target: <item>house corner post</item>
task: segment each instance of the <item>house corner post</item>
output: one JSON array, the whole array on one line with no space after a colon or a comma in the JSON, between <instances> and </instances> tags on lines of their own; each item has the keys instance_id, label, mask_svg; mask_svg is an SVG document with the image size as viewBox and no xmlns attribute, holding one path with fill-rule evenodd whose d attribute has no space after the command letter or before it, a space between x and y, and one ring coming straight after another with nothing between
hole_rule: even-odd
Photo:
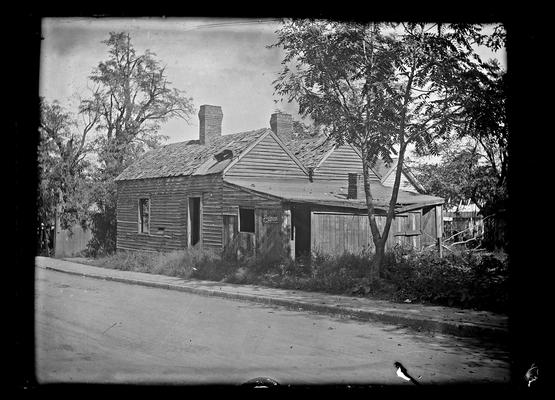
<instances>
[{"instance_id":1,"label":"house corner post","mask_svg":"<svg viewBox=\"0 0 555 400\"><path fill-rule=\"evenodd\" d=\"M442 232L443 234L443 218L442 205L436 205L435 209L436 217L436 232L439 256L441 259L443 255Z\"/></svg>"}]
</instances>

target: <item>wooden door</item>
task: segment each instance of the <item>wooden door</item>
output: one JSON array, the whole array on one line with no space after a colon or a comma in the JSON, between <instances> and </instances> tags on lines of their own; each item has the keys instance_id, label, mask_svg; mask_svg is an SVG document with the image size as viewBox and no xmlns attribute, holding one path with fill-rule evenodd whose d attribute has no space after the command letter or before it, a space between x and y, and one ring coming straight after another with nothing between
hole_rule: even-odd
<instances>
[{"instance_id":1,"label":"wooden door","mask_svg":"<svg viewBox=\"0 0 555 400\"><path fill-rule=\"evenodd\" d=\"M238 219L237 215L223 215L223 238L222 236L224 254L229 257L235 258L237 255L237 249Z\"/></svg>"},{"instance_id":2,"label":"wooden door","mask_svg":"<svg viewBox=\"0 0 555 400\"><path fill-rule=\"evenodd\" d=\"M267 260L275 260L287 255L286 250L289 244L289 233L284 225L283 211L280 209L255 209L255 216L256 251L258 256Z\"/></svg>"}]
</instances>

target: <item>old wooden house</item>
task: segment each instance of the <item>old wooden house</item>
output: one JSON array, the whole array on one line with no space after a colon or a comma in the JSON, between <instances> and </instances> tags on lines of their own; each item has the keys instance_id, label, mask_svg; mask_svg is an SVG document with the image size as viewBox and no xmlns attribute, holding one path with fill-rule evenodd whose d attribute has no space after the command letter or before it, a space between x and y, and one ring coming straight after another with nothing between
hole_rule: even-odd
<instances>
[{"instance_id":1,"label":"old wooden house","mask_svg":"<svg viewBox=\"0 0 555 400\"><path fill-rule=\"evenodd\" d=\"M222 135L222 110L219 106L202 105L199 112L199 139L171 144L149 152L123 172L117 179L117 248L124 250L171 251L194 246L220 251L225 250L234 255L261 255L267 257L294 257L315 252L334 254L372 249L365 199L361 183L362 163L356 150L348 144L337 146L324 136L302 137L293 134L291 115L278 113L271 115L269 128ZM405 174L404 178L412 191L400 190L396 215L388 240L388 247L400 244L419 248L434 243L441 234L441 206L443 199L419 193L410 176ZM372 190L380 224L384 225L385 213L392 189L387 184L386 173L396 166L378 166L370 172Z\"/></svg>"}]
</instances>

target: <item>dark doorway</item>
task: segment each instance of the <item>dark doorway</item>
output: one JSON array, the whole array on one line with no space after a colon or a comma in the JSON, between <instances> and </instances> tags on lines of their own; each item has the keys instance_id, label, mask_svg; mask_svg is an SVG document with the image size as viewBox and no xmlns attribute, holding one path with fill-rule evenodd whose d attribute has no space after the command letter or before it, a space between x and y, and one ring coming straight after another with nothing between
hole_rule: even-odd
<instances>
[{"instance_id":1,"label":"dark doorway","mask_svg":"<svg viewBox=\"0 0 555 400\"><path fill-rule=\"evenodd\" d=\"M303 206L294 206L292 209L292 223L294 230L295 252L295 258L310 256L311 244L311 217L310 208Z\"/></svg>"},{"instance_id":2,"label":"dark doorway","mask_svg":"<svg viewBox=\"0 0 555 400\"><path fill-rule=\"evenodd\" d=\"M190 197L189 200L189 230L190 246L196 245L200 240L200 213L201 215L200 206L200 197Z\"/></svg>"}]
</instances>

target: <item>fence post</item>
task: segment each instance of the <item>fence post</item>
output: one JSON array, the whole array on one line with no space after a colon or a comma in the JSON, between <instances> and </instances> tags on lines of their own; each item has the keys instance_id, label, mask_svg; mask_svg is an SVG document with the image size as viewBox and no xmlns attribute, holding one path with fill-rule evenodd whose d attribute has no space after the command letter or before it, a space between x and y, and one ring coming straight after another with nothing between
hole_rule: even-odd
<instances>
[{"instance_id":1,"label":"fence post","mask_svg":"<svg viewBox=\"0 0 555 400\"><path fill-rule=\"evenodd\" d=\"M439 256L441 259L443 255L442 244L443 223L442 206L442 205L435 206L436 222L437 243L438 245Z\"/></svg>"}]
</instances>

